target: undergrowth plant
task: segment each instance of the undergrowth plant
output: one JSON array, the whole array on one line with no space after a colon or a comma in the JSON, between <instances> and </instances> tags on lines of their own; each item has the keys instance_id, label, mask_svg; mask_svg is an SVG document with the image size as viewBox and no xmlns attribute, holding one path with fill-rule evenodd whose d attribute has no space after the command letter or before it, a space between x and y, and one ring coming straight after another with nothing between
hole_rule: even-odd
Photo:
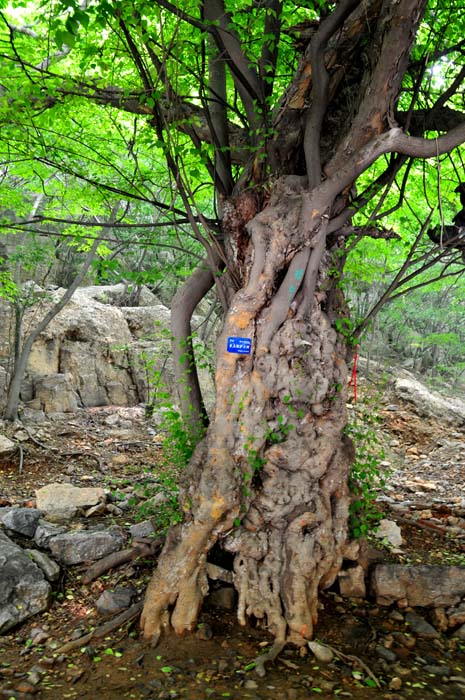
<instances>
[{"instance_id":1,"label":"undergrowth plant","mask_svg":"<svg viewBox=\"0 0 465 700\"><path fill-rule=\"evenodd\" d=\"M187 465L197 444L204 437L205 427L201 421L192 428L191 421L185 421L177 407L167 385L164 372L171 344L165 343L161 353L157 353L157 359L147 353L139 359L144 363L148 386L147 415L156 415L157 427L161 436L161 458L157 465L156 481L153 481L153 467L146 468L151 477L140 488L141 493L147 500L138 506L138 519L151 517L158 531L164 532L172 525L181 521L182 515L178 501L179 485L179 475ZM211 369L211 361L210 352L194 337L193 342L196 358L201 366ZM156 323L157 339L171 341L172 337L170 331Z\"/></svg>"},{"instance_id":2,"label":"undergrowth plant","mask_svg":"<svg viewBox=\"0 0 465 700\"><path fill-rule=\"evenodd\" d=\"M346 428L346 433L351 439L354 445L355 455L349 477L349 485L352 495L352 499L349 511L349 529L351 536L357 539L368 535L376 530L383 515L376 505L377 493L386 485L386 471L380 465L384 458L385 454L379 438L378 431L381 419L376 409L376 399L362 398L354 408L353 415Z\"/></svg>"}]
</instances>

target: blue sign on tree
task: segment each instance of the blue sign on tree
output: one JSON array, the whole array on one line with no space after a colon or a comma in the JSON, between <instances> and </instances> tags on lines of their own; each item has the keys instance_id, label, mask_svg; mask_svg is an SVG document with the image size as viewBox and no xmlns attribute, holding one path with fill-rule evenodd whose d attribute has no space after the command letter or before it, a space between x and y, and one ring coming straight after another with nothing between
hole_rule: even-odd
<instances>
[{"instance_id":1,"label":"blue sign on tree","mask_svg":"<svg viewBox=\"0 0 465 700\"><path fill-rule=\"evenodd\" d=\"M251 339L247 338L237 337L228 337L227 344L227 351L231 353L242 354L246 355L250 354L251 350L252 343Z\"/></svg>"}]
</instances>

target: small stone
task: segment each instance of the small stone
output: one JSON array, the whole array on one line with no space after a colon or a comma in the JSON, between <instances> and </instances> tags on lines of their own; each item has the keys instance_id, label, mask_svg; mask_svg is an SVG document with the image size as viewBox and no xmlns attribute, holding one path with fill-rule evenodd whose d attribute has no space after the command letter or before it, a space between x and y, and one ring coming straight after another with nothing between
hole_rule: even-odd
<instances>
[{"instance_id":1,"label":"small stone","mask_svg":"<svg viewBox=\"0 0 465 700\"><path fill-rule=\"evenodd\" d=\"M400 622L403 622L404 620L404 616L399 611L395 610L392 610L389 616L392 620Z\"/></svg>"},{"instance_id":2,"label":"small stone","mask_svg":"<svg viewBox=\"0 0 465 700\"><path fill-rule=\"evenodd\" d=\"M50 635L46 631L41 628L32 628L29 633L29 637L32 641L33 647L41 644L48 639Z\"/></svg>"},{"instance_id":3,"label":"small stone","mask_svg":"<svg viewBox=\"0 0 465 700\"><path fill-rule=\"evenodd\" d=\"M449 621L446 615L444 608L434 608L431 614L432 620L434 624L435 628L442 632L446 631L449 626Z\"/></svg>"},{"instance_id":4,"label":"small stone","mask_svg":"<svg viewBox=\"0 0 465 700\"><path fill-rule=\"evenodd\" d=\"M400 633L395 633L394 635L396 640L398 644L408 649L413 649L416 645L416 641L415 637Z\"/></svg>"},{"instance_id":5,"label":"small stone","mask_svg":"<svg viewBox=\"0 0 465 700\"><path fill-rule=\"evenodd\" d=\"M402 545L403 541L400 527L393 521L386 519L380 519L379 526L375 534L376 537L381 540L386 540L391 546L395 547L399 547Z\"/></svg>"},{"instance_id":6,"label":"small stone","mask_svg":"<svg viewBox=\"0 0 465 700\"><path fill-rule=\"evenodd\" d=\"M85 517L88 518L100 515L104 513L106 508L108 509L108 507L103 502L92 507L85 511Z\"/></svg>"},{"instance_id":7,"label":"small stone","mask_svg":"<svg viewBox=\"0 0 465 700\"><path fill-rule=\"evenodd\" d=\"M376 648L376 652L379 657L383 659L389 663L393 663L397 661L397 657L395 653L391 650L386 648L383 646L378 645Z\"/></svg>"},{"instance_id":8,"label":"small stone","mask_svg":"<svg viewBox=\"0 0 465 700\"><path fill-rule=\"evenodd\" d=\"M392 690L396 691L401 689L402 685L402 680L398 677L393 677L390 682L389 685L389 689Z\"/></svg>"},{"instance_id":9,"label":"small stone","mask_svg":"<svg viewBox=\"0 0 465 700\"><path fill-rule=\"evenodd\" d=\"M427 639L434 639L440 636L437 630L431 625L423 618L415 613L409 611L406 615L406 622L410 627L412 631L419 637Z\"/></svg>"},{"instance_id":10,"label":"small stone","mask_svg":"<svg viewBox=\"0 0 465 700\"><path fill-rule=\"evenodd\" d=\"M25 550L29 556L39 567L43 572L48 581L53 582L57 581L60 575L61 570L59 565L42 551L30 549Z\"/></svg>"},{"instance_id":11,"label":"small stone","mask_svg":"<svg viewBox=\"0 0 465 700\"><path fill-rule=\"evenodd\" d=\"M451 668L447 666L433 665L428 664L423 667L423 670L429 673L434 675L447 677L451 675Z\"/></svg>"},{"instance_id":12,"label":"small stone","mask_svg":"<svg viewBox=\"0 0 465 700\"><path fill-rule=\"evenodd\" d=\"M43 667L39 666L33 666L29 671L27 675L27 681L36 687L40 682L43 675L45 675L46 671Z\"/></svg>"},{"instance_id":13,"label":"small stone","mask_svg":"<svg viewBox=\"0 0 465 700\"><path fill-rule=\"evenodd\" d=\"M123 514L123 510L121 508L114 504L111 503L106 506L106 511L115 516L120 516Z\"/></svg>"},{"instance_id":14,"label":"small stone","mask_svg":"<svg viewBox=\"0 0 465 700\"><path fill-rule=\"evenodd\" d=\"M457 637L462 640L465 640L465 624L461 626L461 627L454 631L453 636L456 637Z\"/></svg>"},{"instance_id":15,"label":"small stone","mask_svg":"<svg viewBox=\"0 0 465 700\"><path fill-rule=\"evenodd\" d=\"M104 591L95 603L96 608L100 614L111 614L119 612L128 608L131 604L133 598L136 592L133 588L116 587L115 589Z\"/></svg>"},{"instance_id":16,"label":"small stone","mask_svg":"<svg viewBox=\"0 0 465 700\"><path fill-rule=\"evenodd\" d=\"M201 640L207 641L213 638L213 631L211 627L208 623L200 623L197 630L196 637Z\"/></svg>"},{"instance_id":17,"label":"small stone","mask_svg":"<svg viewBox=\"0 0 465 700\"><path fill-rule=\"evenodd\" d=\"M129 531L133 538L143 538L152 536L156 532L152 522L148 519L130 526Z\"/></svg>"},{"instance_id":18,"label":"small stone","mask_svg":"<svg viewBox=\"0 0 465 700\"><path fill-rule=\"evenodd\" d=\"M249 679L244 682L244 688L247 689L253 690L258 688L259 687L257 682L251 679Z\"/></svg>"},{"instance_id":19,"label":"small stone","mask_svg":"<svg viewBox=\"0 0 465 700\"><path fill-rule=\"evenodd\" d=\"M15 450L16 446L14 442L13 442L5 436L4 435L0 435L0 454L7 454Z\"/></svg>"},{"instance_id":20,"label":"small stone","mask_svg":"<svg viewBox=\"0 0 465 700\"><path fill-rule=\"evenodd\" d=\"M329 663L333 660L334 656L333 652L326 646L317 642L313 641L309 641L308 646L313 653L317 660L323 663Z\"/></svg>"}]
</instances>

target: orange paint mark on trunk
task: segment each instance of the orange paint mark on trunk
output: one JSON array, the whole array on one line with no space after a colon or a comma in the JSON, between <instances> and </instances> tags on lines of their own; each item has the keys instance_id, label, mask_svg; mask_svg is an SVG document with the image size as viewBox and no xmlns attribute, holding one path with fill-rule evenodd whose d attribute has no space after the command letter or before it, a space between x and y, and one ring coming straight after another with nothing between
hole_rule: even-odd
<instances>
[{"instance_id":1,"label":"orange paint mark on trunk","mask_svg":"<svg viewBox=\"0 0 465 700\"><path fill-rule=\"evenodd\" d=\"M223 496L215 496L211 505L211 517L215 520L219 520L222 516L226 509L225 500Z\"/></svg>"},{"instance_id":2,"label":"orange paint mark on trunk","mask_svg":"<svg viewBox=\"0 0 465 700\"><path fill-rule=\"evenodd\" d=\"M249 311L242 310L235 313L231 315L230 320L231 325L236 326L237 328L242 330L248 326L249 326L252 317Z\"/></svg>"}]
</instances>

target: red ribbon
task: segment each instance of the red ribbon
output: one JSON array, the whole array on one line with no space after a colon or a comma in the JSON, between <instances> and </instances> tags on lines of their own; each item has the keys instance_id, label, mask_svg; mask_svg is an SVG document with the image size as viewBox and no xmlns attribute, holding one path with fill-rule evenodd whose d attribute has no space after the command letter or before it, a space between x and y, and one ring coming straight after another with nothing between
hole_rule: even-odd
<instances>
[{"instance_id":1,"label":"red ribbon","mask_svg":"<svg viewBox=\"0 0 465 700\"><path fill-rule=\"evenodd\" d=\"M358 402L357 401L357 362L359 354L358 352L359 346L358 343L355 348L354 362L351 377L348 386L353 385L354 395L354 403Z\"/></svg>"}]
</instances>

